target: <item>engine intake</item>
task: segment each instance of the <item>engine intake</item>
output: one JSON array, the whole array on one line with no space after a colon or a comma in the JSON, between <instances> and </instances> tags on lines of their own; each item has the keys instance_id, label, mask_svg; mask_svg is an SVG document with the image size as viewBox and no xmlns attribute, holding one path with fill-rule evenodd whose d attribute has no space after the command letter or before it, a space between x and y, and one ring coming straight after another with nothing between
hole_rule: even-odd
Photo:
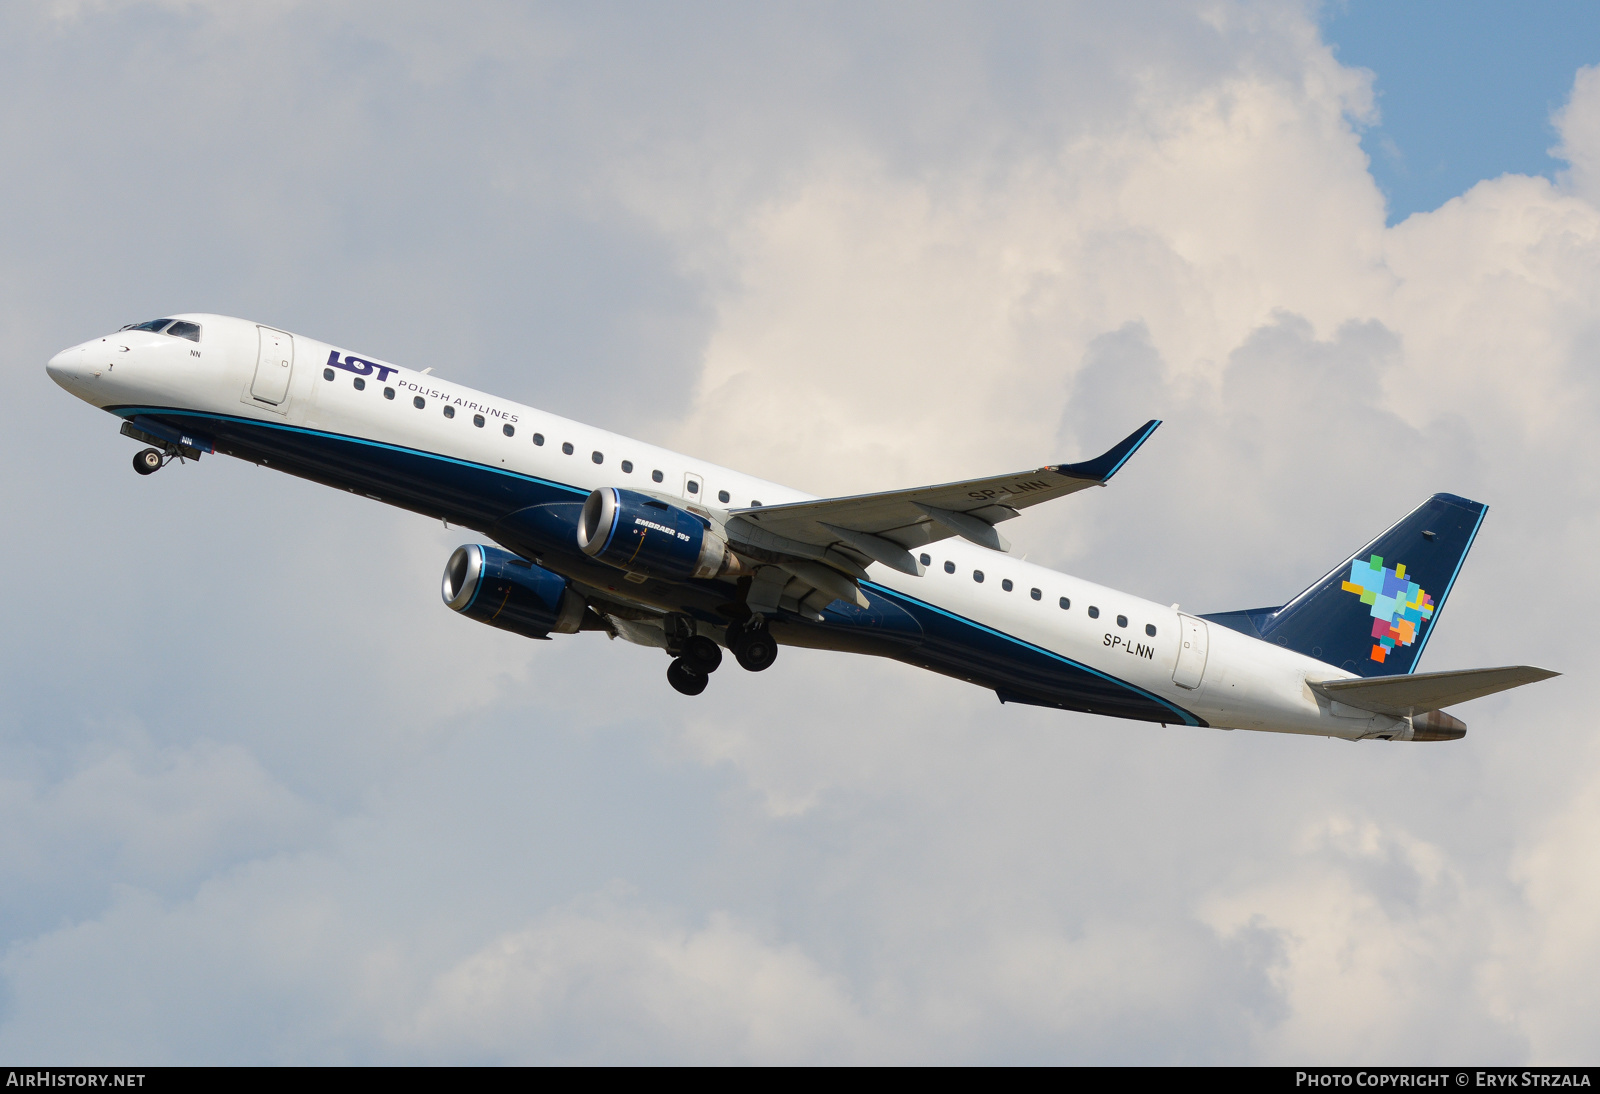
<instances>
[{"instance_id":1,"label":"engine intake","mask_svg":"<svg viewBox=\"0 0 1600 1094\"><path fill-rule=\"evenodd\" d=\"M460 545L451 555L444 570L441 591L445 606L467 617L526 637L546 638L550 632L573 633L580 629L586 607L583 598L572 591L566 578L501 549L478 544Z\"/></svg>"},{"instance_id":2,"label":"engine intake","mask_svg":"<svg viewBox=\"0 0 1600 1094\"><path fill-rule=\"evenodd\" d=\"M584 504L577 532L577 544L586 554L615 567L644 576L676 580L712 578L746 572L744 566L707 519L645 494L617 488L603 488L593 491Z\"/></svg>"}]
</instances>

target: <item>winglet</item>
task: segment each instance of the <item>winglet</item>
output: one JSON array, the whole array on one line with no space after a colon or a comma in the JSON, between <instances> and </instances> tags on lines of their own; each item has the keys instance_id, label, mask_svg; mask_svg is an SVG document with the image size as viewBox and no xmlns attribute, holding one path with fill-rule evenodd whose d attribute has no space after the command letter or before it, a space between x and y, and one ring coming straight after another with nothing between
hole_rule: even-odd
<instances>
[{"instance_id":1,"label":"winglet","mask_svg":"<svg viewBox=\"0 0 1600 1094\"><path fill-rule=\"evenodd\" d=\"M1054 468L1058 473L1076 478L1088 479L1102 483L1107 482L1161 424L1161 420L1151 420L1099 457L1075 464L1063 464Z\"/></svg>"}]
</instances>

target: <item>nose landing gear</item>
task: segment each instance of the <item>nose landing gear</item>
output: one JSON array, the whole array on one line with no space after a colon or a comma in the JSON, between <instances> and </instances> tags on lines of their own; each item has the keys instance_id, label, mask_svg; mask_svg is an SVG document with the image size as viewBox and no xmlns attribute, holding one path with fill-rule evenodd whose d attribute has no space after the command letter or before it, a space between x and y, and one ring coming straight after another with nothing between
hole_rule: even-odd
<instances>
[{"instance_id":1,"label":"nose landing gear","mask_svg":"<svg viewBox=\"0 0 1600 1094\"><path fill-rule=\"evenodd\" d=\"M152 446L141 450L133 458L133 465L136 472L142 476L152 474L172 461L199 460L202 451L193 444L206 444L205 451L212 451L208 441L193 441L188 436L183 438L184 443L177 443L169 439L154 435L134 426L131 421L123 421L120 431L122 435Z\"/></svg>"}]
</instances>

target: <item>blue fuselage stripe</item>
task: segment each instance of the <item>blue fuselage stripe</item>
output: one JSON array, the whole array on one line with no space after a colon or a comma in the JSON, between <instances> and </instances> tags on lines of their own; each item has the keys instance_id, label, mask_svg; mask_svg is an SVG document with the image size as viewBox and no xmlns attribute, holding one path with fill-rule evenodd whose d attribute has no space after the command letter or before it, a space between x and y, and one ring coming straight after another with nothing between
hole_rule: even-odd
<instances>
[{"instance_id":1,"label":"blue fuselage stripe","mask_svg":"<svg viewBox=\"0 0 1600 1094\"><path fill-rule=\"evenodd\" d=\"M119 407L110 411L120 417L131 417L136 414L155 414L201 418L222 421L235 425L261 428L316 437L427 458L480 471L485 471L517 480L536 483L569 492L580 497L587 497L588 491L561 482L476 462L448 456L435 452L371 440L357 436L288 425L281 423L195 411L154 408L133 408Z\"/></svg>"},{"instance_id":2,"label":"blue fuselage stripe","mask_svg":"<svg viewBox=\"0 0 1600 1094\"><path fill-rule=\"evenodd\" d=\"M1155 694L1051 650L914 597L872 582L862 582L863 586L888 598L902 601L919 609L935 613L968 627L1045 656L1128 690L1145 699L1169 709L1187 725L1200 725L1195 716Z\"/></svg>"}]
</instances>

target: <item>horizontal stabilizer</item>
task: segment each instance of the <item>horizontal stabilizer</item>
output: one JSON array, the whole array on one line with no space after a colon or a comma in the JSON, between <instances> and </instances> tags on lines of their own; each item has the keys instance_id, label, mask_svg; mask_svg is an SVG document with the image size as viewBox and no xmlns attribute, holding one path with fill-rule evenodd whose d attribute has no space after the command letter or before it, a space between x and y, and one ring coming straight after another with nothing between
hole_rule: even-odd
<instances>
[{"instance_id":1,"label":"horizontal stabilizer","mask_svg":"<svg viewBox=\"0 0 1600 1094\"><path fill-rule=\"evenodd\" d=\"M1560 675L1553 671L1530 666L1510 666L1362 679L1345 679L1308 682L1312 689L1327 699L1360 709L1400 717L1438 709Z\"/></svg>"}]
</instances>

